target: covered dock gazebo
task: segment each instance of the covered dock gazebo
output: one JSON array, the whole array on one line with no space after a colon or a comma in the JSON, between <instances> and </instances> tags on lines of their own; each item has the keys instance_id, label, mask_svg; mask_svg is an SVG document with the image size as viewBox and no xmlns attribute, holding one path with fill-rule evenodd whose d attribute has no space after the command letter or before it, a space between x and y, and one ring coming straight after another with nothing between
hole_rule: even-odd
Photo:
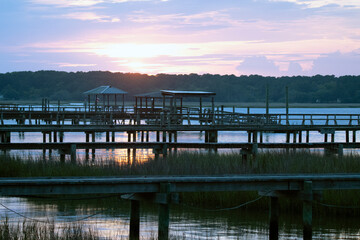
<instances>
[{"instance_id":1,"label":"covered dock gazebo","mask_svg":"<svg viewBox=\"0 0 360 240\"><path fill-rule=\"evenodd\" d=\"M89 108L89 112L91 108L91 96L94 96L94 102L95 110L96 112L99 106L101 106L99 104L100 98L99 100L100 95L102 99L102 104L103 110L110 110L110 106L113 109L118 109L117 100L117 96L122 96L122 111L124 111L125 104L125 100L124 100L126 92L120 89L110 86L101 86L94 89L87 91L82 94L87 95L87 100ZM112 106L110 103L110 96L113 96L114 103Z\"/></svg>"},{"instance_id":2,"label":"covered dock gazebo","mask_svg":"<svg viewBox=\"0 0 360 240\"><path fill-rule=\"evenodd\" d=\"M152 92L134 95L135 99L135 108L138 113L138 111L142 112L146 111L146 112L150 111L154 112L162 109L155 108L155 104L156 100L161 101L163 98L161 91L156 91Z\"/></svg>"},{"instance_id":3,"label":"covered dock gazebo","mask_svg":"<svg viewBox=\"0 0 360 240\"><path fill-rule=\"evenodd\" d=\"M202 113L202 102L203 98L207 98L211 97L211 102L212 106L211 109L213 113L215 108L214 103L214 98L216 94L217 93L212 92L198 91L187 91L167 90L161 90L161 93L163 97L163 108L167 107L166 106L166 97L172 97L170 100L170 107L172 108L176 108L176 100L180 98L180 112L182 115L183 102L183 98L187 97L198 97L199 99L200 107L199 105L200 116Z\"/></svg>"}]
</instances>

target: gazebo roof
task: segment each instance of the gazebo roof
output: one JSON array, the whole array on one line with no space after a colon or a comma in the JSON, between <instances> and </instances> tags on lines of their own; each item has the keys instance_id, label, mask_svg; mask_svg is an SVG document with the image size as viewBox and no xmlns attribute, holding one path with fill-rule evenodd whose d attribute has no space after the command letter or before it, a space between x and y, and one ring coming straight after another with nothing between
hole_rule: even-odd
<instances>
[{"instance_id":1,"label":"gazebo roof","mask_svg":"<svg viewBox=\"0 0 360 240\"><path fill-rule=\"evenodd\" d=\"M164 96L168 96L185 97L207 97L216 95L217 94L213 92L197 91L185 91L167 90L161 90L162 95Z\"/></svg>"},{"instance_id":2,"label":"gazebo roof","mask_svg":"<svg viewBox=\"0 0 360 240\"><path fill-rule=\"evenodd\" d=\"M154 91L156 92L151 92L140 94L134 95L135 97L139 97L154 98L162 98L162 93L160 91Z\"/></svg>"},{"instance_id":3,"label":"gazebo roof","mask_svg":"<svg viewBox=\"0 0 360 240\"><path fill-rule=\"evenodd\" d=\"M94 95L98 94L109 95L122 94L126 94L128 93L120 89L110 86L101 86L94 89L85 92L82 94L90 95Z\"/></svg>"}]
</instances>

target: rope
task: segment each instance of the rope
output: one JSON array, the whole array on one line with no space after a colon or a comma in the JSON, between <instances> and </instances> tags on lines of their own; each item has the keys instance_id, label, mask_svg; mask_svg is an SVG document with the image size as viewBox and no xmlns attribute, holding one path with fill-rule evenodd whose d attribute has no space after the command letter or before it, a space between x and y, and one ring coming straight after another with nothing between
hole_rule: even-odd
<instances>
[{"instance_id":1,"label":"rope","mask_svg":"<svg viewBox=\"0 0 360 240\"><path fill-rule=\"evenodd\" d=\"M27 198L44 199L48 200L65 201L71 201L84 200L88 200L101 199L110 198L118 196L118 195L100 196L95 197L91 197L73 198L59 198L55 197L39 196L33 195L35 196L29 195L24 195L22 196Z\"/></svg>"},{"instance_id":2,"label":"rope","mask_svg":"<svg viewBox=\"0 0 360 240\"><path fill-rule=\"evenodd\" d=\"M360 206L347 206L335 205L327 204L315 201L313 202L315 203L322 206L336 208L352 209L360 209Z\"/></svg>"},{"instance_id":3,"label":"rope","mask_svg":"<svg viewBox=\"0 0 360 240\"><path fill-rule=\"evenodd\" d=\"M26 216L16 211L9 208L2 203L0 203L0 205L9 211L27 220L42 223L48 224L51 222L48 220L46 221L33 218L29 217ZM74 220L64 221L61 221L65 223L79 222L87 219L97 215L106 211L100 211L98 212L97 212L88 216L78 219Z\"/></svg>"},{"instance_id":4,"label":"rope","mask_svg":"<svg viewBox=\"0 0 360 240\"><path fill-rule=\"evenodd\" d=\"M226 211L233 210L240 208L255 202L261 199L266 196L261 196L257 198L241 204L233 207L218 209L208 209L195 207L185 204L180 204L182 205L193 209L205 211L212 212Z\"/></svg>"}]
</instances>

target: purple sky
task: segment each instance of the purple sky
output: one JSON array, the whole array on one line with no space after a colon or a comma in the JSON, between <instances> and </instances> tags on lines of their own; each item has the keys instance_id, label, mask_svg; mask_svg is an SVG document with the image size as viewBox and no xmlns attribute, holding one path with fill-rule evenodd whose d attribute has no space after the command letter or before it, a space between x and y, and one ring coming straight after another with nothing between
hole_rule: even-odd
<instances>
[{"instance_id":1,"label":"purple sky","mask_svg":"<svg viewBox=\"0 0 360 240\"><path fill-rule=\"evenodd\" d=\"M0 0L0 33L0 72L45 70L78 71L103 70L107 71L138 72L151 74L164 73L202 73L243 75L256 74L280 76L327 74L342 75L360 75L360 0L224 0L169 0L165 1L157 0Z\"/></svg>"}]
</instances>

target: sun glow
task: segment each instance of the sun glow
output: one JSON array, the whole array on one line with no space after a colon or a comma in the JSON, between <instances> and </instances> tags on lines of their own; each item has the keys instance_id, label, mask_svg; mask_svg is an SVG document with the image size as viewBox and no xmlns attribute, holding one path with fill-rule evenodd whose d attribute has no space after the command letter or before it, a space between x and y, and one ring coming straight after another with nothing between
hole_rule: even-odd
<instances>
[{"instance_id":1,"label":"sun glow","mask_svg":"<svg viewBox=\"0 0 360 240\"><path fill-rule=\"evenodd\" d=\"M135 72L142 73L147 73L151 74L153 72L153 68L157 66L159 64L149 64L137 61L132 61L134 62L130 62L126 63L120 65L125 66L131 68L129 69Z\"/></svg>"},{"instance_id":2,"label":"sun glow","mask_svg":"<svg viewBox=\"0 0 360 240\"><path fill-rule=\"evenodd\" d=\"M122 44L106 44L103 48L95 50L98 55L105 55L110 57L119 58L150 58L165 55L178 55L180 52L180 47L176 44L141 44L126 43Z\"/></svg>"}]
</instances>

